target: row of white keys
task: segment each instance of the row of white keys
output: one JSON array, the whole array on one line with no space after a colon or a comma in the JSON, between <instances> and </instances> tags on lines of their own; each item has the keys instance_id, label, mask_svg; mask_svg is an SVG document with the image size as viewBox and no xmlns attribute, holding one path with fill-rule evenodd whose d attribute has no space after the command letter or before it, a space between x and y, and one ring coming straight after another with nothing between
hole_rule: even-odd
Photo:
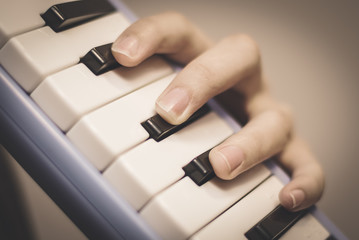
<instances>
[{"instance_id":1,"label":"row of white keys","mask_svg":"<svg viewBox=\"0 0 359 240\"><path fill-rule=\"evenodd\" d=\"M255 225L265 216L280 204L278 197L278 195L283 186L283 185L277 177L273 176L267 180L255 189L244 198L217 218L195 234L189 239L194 240L209 240L224 239L228 240L247 239L244 234ZM323 240L330 236L325 228L310 214L307 214L302 218L283 235L280 239L297 240L314 239Z\"/></svg>"},{"instance_id":2,"label":"row of white keys","mask_svg":"<svg viewBox=\"0 0 359 240\"><path fill-rule=\"evenodd\" d=\"M138 146L121 156L104 172L104 176L115 188L135 209L139 210L151 198L156 194L176 182L184 176L184 172L181 168L193 159L204 152L212 148L233 134L233 130L227 125L227 123L214 112L211 112L177 132L159 142L151 139Z\"/></svg>"},{"instance_id":3,"label":"row of white keys","mask_svg":"<svg viewBox=\"0 0 359 240\"><path fill-rule=\"evenodd\" d=\"M113 70L97 76L90 71L85 65L81 63L49 76L34 90L31 96L34 100L59 127L65 132L79 120L81 116L115 99L125 95L143 86L172 73L173 71L170 65L159 57L155 56L135 67L129 68L121 66Z\"/></svg>"},{"instance_id":4,"label":"row of white keys","mask_svg":"<svg viewBox=\"0 0 359 240\"><path fill-rule=\"evenodd\" d=\"M45 24L44 20L41 18L40 14L43 13L54 4L63 3L70 0L24 0L2 0L1 4L2 6L0 9L0 49L7 41L7 40L16 35L38 28L43 27Z\"/></svg>"},{"instance_id":5,"label":"row of white keys","mask_svg":"<svg viewBox=\"0 0 359 240\"><path fill-rule=\"evenodd\" d=\"M177 182L169 188L159 194L146 205L139 213L153 229L164 239L186 239L188 238L215 218L244 196L264 180L270 176L270 171L262 165L258 165L247 172L230 181L225 181L215 178L200 186L196 185L188 176Z\"/></svg>"},{"instance_id":6,"label":"row of white keys","mask_svg":"<svg viewBox=\"0 0 359 240\"><path fill-rule=\"evenodd\" d=\"M102 171L110 162L114 160L116 156L146 140L149 136L148 132L142 127L141 123L155 114L155 101L160 94L174 77L176 75L172 74L171 75L152 83L134 92L104 106L86 115L82 118L68 131L67 135L73 143L89 160L98 170Z\"/></svg>"},{"instance_id":7,"label":"row of white keys","mask_svg":"<svg viewBox=\"0 0 359 240\"><path fill-rule=\"evenodd\" d=\"M130 23L121 13L116 12L58 33L56 33L49 27L45 27L28 32L17 36L10 39L0 52L0 63L27 92L31 92L37 85L49 75L78 63L81 57L87 53L91 48L113 42ZM20 71L17 66L22 66Z\"/></svg>"},{"instance_id":8,"label":"row of white keys","mask_svg":"<svg viewBox=\"0 0 359 240\"><path fill-rule=\"evenodd\" d=\"M244 234L265 216L275 208L279 203L278 195L283 186L283 185L276 177L272 176L255 189L244 198L217 218L190 238L191 240L228 239L228 240L235 239L246 239Z\"/></svg>"}]
</instances>

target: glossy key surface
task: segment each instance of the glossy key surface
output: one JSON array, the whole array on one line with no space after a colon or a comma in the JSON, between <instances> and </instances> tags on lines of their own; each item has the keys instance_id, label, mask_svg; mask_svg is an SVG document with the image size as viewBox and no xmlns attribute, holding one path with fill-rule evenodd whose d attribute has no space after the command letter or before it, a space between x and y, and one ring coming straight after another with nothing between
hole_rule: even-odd
<instances>
[{"instance_id":1,"label":"glossy key surface","mask_svg":"<svg viewBox=\"0 0 359 240\"><path fill-rule=\"evenodd\" d=\"M102 170L120 154L146 140L149 136L146 130L141 126L141 122L155 114L155 101L160 94L174 77L174 74L169 76L146 86L95 111L85 116L71 128L67 135L77 148L94 164L97 169Z\"/></svg>"},{"instance_id":2,"label":"glossy key surface","mask_svg":"<svg viewBox=\"0 0 359 240\"><path fill-rule=\"evenodd\" d=\"M106 72L111 70L120 66L121 65L117 62L112 53L111 46L112 48L112 43L108 43L108 44L103 45L92 48L85 56L80 59L80 62L86 65L95 75L99 75Z\"/></svg>"},{"instance_id":3,"label":"glossy key surface","mask_svg":"<svg viewBox=\"0 0 359 240\"><path fill-rule=\"evenodd\" d=\"M19 34L39 28L44 26L45 24L44 20L41 18L40 14L45 12L48 8L55 4L66 2L69 0L33 0L29 1L19 0L2 0L0 10L0 48L12 37Z\"/></svg>"},{"instance_id":4,"label":"glossy key surface","mask_svg":"<svg viewBox=\"0 0 359 240\"><path fill-rule=\"evenodd\" d=\"M177 125L173 125L169 123L165 120L158 114L156 114L145 121L140 124L146 129L146 131L149 133L150 137L156 141L160 141L183 128L188 125L207 114L210 110L209 106L206 104L203 106L190 116L184 123Z\"/></svg>"},{"instance_id":5,"label":"glossy key surface","mask_svg":"<svg viewBox=\"0 0 359 240\"><path fill-rule=\"evenodd\" d=\"M215 175L214 171L209 160L209 154L210 150L205 151L207 152L202 153L198 156L197 156L190 162L182 168L185 172L185 175L189 177L199 186L203 185L203 184L212 179Z\"/></svg>"},{"instance_id":6,"label":"glossy key surface","mask_svg":"<svg viewBox=\"0 0 359 240\"><path fill-rule=\"evenodd\" d=\"M133 92L133 91L165 76L171 74L172 68L164 60L159 57L152 57L136 67L131 68L121 67L100 75L96 77L84 64L78 64L47 77L33 92L31 96L35 101L46 113L63 131L67 132L83 115L100 107L111 101Z\"/></svg>"},{"instance_id":7,"label":"glossy key surface","mask_svg":"<svg viewBox=\"0 0 359 240\"><path fill-rule=\"evenodd\" d=\"M0 51L0 62L20 85L28 92L32 91L48 76L78 63L81 57L85 55L91 48L114 41L119 35L130 23L121 13L117 12L105 16L58 33L54 32L50 27L44 27L12 38ZM20 72L17 66L22 66Z\"/></svg>"},{"instance_id":8,"label":"glossy key surface","mask_svg":"<svg viewBox=\"0 0 359 240\"><path fill-rule=\"evenodd\" d=\"M183 177L185 173L182 168L195 157L220 143L233 133L232 129L216 113L211 112L160 142L157 142L152 139L148 140L120 157L105 171L104 176L136 209L140 209L144 204L158 193Z\"/></svg>"},{"instance_id":9,"label":"glossy key surface","mask_svg":"<svg viewBox=\"0 0 359 240\"><path fill-rule=\"evenodd\" d=\"M216 178L208 182L200 187L187 177L184 178L156 196L140 211L141 216L146 220L148 224L156 230L163 239L186 239L213 220L224 211L230 207L258 185L270 175L270 171L261 164L231 181L224 181Z\"/></svg>"},{"instance_id":10,"label":"glossy key surface","mask_svg":"<svg viewBox=\"0 0 359 240\"><path fill-rule=\"evenodd\" d=\"M45 12L40 15L46 23L46 25L50 27L56 32L62 31L67 29L81 24L92 19L112 12L116 9L108 2L104 0L78 0L76 1L70 1L63 3L57 4L52 6Z\"/></svg>"},{"instance_id":11,"label":"glossy key surface","mask_svg":"<svg viewBox=\"0 0 359 240\"><path fill-rule=\"evenodd\" d=\"M274 210L267 215L260 221L253 226L250 230L245 233L245 236L250 240L258 240L256 239L271 240L278 239L300 219L306 212L305 210L294 212L288 211L282 206L277 206Z\"/></svg>"},{"instance_id":12,"label":"glossy key surface","mask_svg":"<svg viewBox=\"0 0 359 240\"><path fill-rule=\"evenodd\" d=\"M334 240L336 238L333 238L326 228L311 214L307 214L303 217L284 234L280 239L283 240L302 240L323 239L330 240L330 239Z\"/></svg>"},{"instance_id":13,"label":"glossy key surface","mask_svg":"<svg viewBox=\"0 0 359 240\"><path fill-rule=\"evenodd\" d=\"M279 206L280 203L278 197L279 194L284 185L276 176L271 176L245 197L213 221L193 235L190 239L193 240L209 240L224 239L228 240L247 239L245 235L252 227L258 225L262 220L266 216ZM320 223L310 214L306 214L283 235L279 239L292 240L326 239L330 235ZM260 236L256 236L255 240L267 239Z\"/></svg>"},{"instance_id":14,"label":"glossy key surface","mask_svg":"<svg viewBox=\"0 0 359 240\"><path fill-rule=\"evenodd\" d=\"M241 200L217 218L191 237L191 240L205 240L226 239L231 240L242 239L246 239L245 233L253 226L276 207L279 205L278 195L283 186L283 185L277 178L272 176L247 195L246 197Z\"/></svg>"}]
</instances>

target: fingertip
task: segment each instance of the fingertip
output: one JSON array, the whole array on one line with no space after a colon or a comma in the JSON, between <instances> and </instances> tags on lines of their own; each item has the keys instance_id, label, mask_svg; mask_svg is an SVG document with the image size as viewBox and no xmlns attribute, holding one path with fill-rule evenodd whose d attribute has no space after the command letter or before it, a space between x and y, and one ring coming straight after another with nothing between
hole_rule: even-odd
<instances>
[{"instance_id":1,"label":"fingertip","mask_svg":"<svg viewBox=\"0 0 359 240\"><path fill-rule=\"evenodd\" d=\"M170 124L174 125L178 125L182 123L178 119L174 114L171 114L171 112L166 110L165 107L161 106L161 104L157 102L156 102L155 106L155 110L164 120Z\"/></svg>"},{"instance_id":2,"label":"fingertip","mask_svg":"<svg viewBox=\"0 0 359 240\"><path fill-rule=\"evenodd\" d=\"M164 119L170 123L175 125L180 124L187 119L188 112L187 112L190 99L190 95L187 89L182 87L177 87L167 91L157 99L156 104L156 110Z\"/></svg>"},{"instance_id":3,"label":"fingertip","mask_svg":"<svg viewBox=\"0 0 359 240\"><path fill-rule=\"evenodd\" d=\"M132 36L120 36L112 45L112 53L116 60L122 65L129 67L136 66L139 62L138 55L139 57L139 41L137 37L130 35Z\"/></svg>"},{"instance_id":4,"label":"fingertip","mask_svg":"<svg viewBox=\"0 0 359 240\"><path fill-rule=\"evenodd\" d=\"M305 192L301 189L295 189L289 190L284 188L280 193L279 196L280 203L287 209L291 211L297 211L308 207L313 203L306 203L306 196Z\"/></svg>"},{"instance_id":5,"label":"fingertip","mask_svg":"<svg viewBox=\"0 0 359 240\"><path fill-rule=\"evenodd\" d=\"M237 146L230 145L228 146L219 147L212 149L209 156L211 164L217 176L222 179L227 180L233 179L235 177L239 174L238 168L241 166L244 159L244 154L242 150Z\"/></svg>"},{"instance_id":6,"label":"fingertip","mask_svg":"<svg viewBox=\"0 0 359 240\"><path fill-rule=\"evenodd\" d=\"M214 150L211 150L209 156L210 162L217 177L218 177L224 180L230 180L230 176L229 178L230 172L229 167L226 161L223 157L218 151Z\"/></svg>"}]
</instances>

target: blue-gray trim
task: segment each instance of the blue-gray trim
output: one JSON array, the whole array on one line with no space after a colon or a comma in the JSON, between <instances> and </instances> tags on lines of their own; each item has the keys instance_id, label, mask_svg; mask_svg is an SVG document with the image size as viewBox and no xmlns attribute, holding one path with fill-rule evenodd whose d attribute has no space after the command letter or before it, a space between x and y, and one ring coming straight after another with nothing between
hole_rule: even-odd
<instances>
[{"instance_id":1,"label":"blue-gray trim","mask_svg":"<svg viewBox=\"0 0 359 240\"><path fill-rule=\"evenodd\" d=\"M76 150L66 137L42 112L31 100L29 96L15 83L2 67L0 67L0 141L19 163L81 230L91 239L158 239L155 233L143 222L138 213L111 188L96 169Z\"/></svg>"}]
</instances>

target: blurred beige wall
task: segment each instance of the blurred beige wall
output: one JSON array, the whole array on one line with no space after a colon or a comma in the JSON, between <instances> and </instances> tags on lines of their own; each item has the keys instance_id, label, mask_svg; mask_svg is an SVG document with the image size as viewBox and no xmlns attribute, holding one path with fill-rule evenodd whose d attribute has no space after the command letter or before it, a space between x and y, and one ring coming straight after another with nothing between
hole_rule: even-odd
<instances>
[{"instance_id":1,"label":"blurred beige wall","mask_svg":"<svg viewBox=\"0 0 359 240\"><path fill-rule=\"evenodd\" d=\"M358 124L359 110L357 106L359 102L359 31L358 27L359 19L359 2L353 1L289 1L281 0L277 1L257 0L224 0L220 1L208 0L187 1L143 0L123 0L140 17L149 15L168 10L175 10L184 14L216 40L232 33L241 32L250 34L258 43L261 48L265 72L271 82L273 92L278 98L291 104L295 112L297 129L302 136L307 139L324 167L327 179L325 195L319 204L320 208L352 239L359 239L359 233L356 220L359 215L359 209L356 205L359 201L359 192L358 188L359 176L356 172L359 168L359 129Z\"/></svg>"}]
</instances>

